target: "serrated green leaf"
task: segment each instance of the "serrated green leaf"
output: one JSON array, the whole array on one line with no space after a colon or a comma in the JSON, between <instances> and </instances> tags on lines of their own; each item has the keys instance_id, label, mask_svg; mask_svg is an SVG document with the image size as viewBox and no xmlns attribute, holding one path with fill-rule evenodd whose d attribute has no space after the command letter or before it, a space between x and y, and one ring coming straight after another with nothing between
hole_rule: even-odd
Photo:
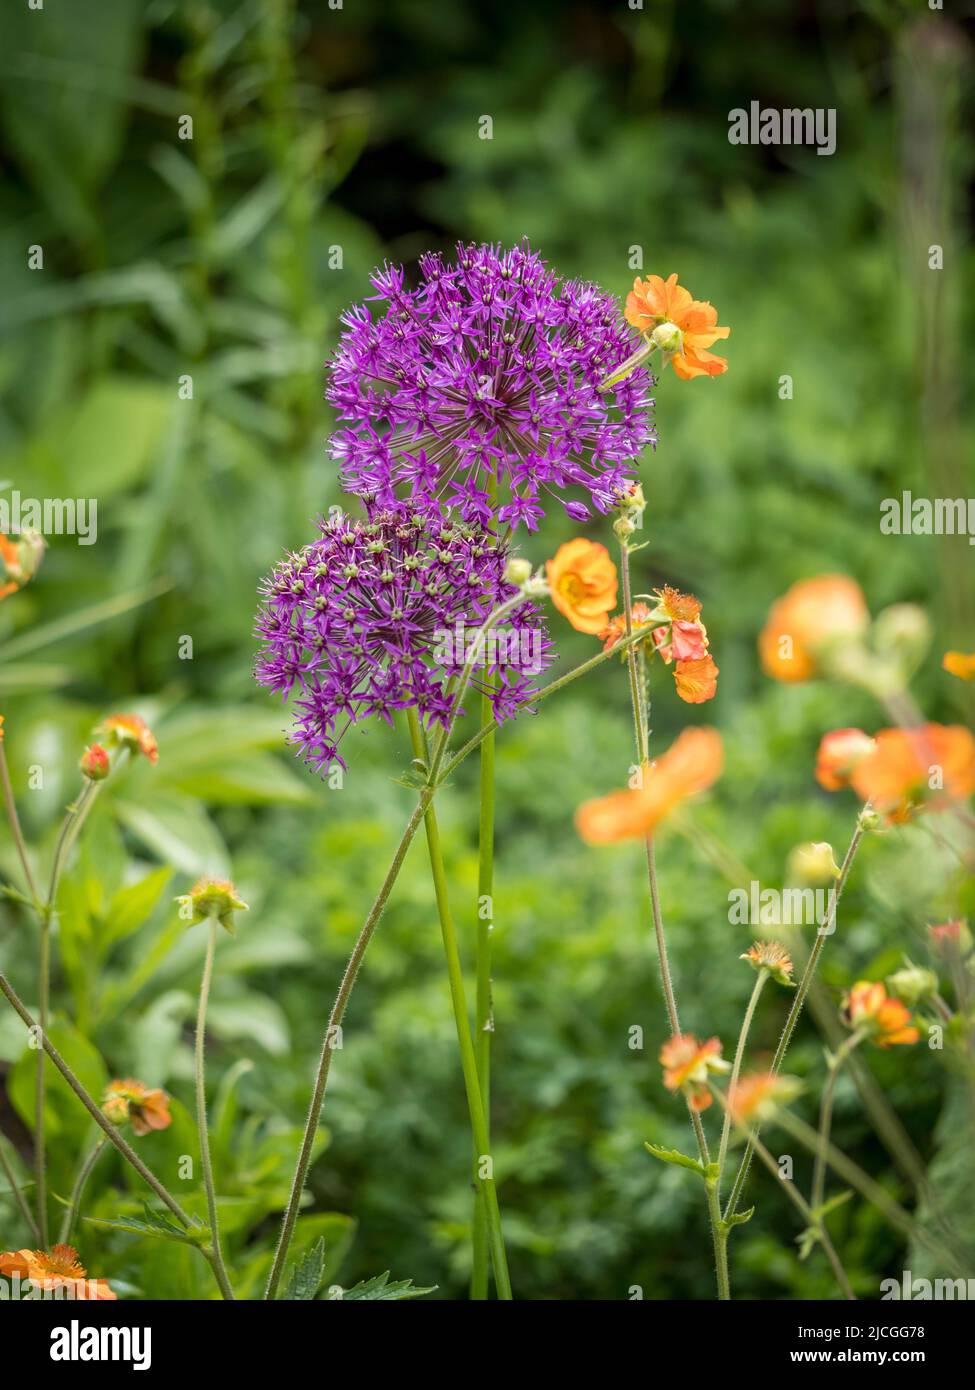
<instances>
[{"instance_id":1,"label":"serrated green leaf","mask_svg":"<svg viewBox=\"0 0 975 1390\"><path fill-rule=\"evenodd\" d=\"M330 1291L330 1297L336 1301L394 1301L419 1297L436 1291L438 1285L424 1288L413 1286L411 1279L389 1282L389 1270L381 1274L345 1290L337 1289Z\"/></svg>"},{"instance_id":2,"label":"serrated green leaf","mask_svg":"<svg viewBox=\"0 0 975 1390\"><path fill-rule=\"evenodd\" d=\"M325 1260L325 1244L323 1238L319 1238L305 1256L294 1268L282 1298L286 1301L311 1301L315 1298L322 1280Z\"/></svg>"},{"instance_id":3,"label":"serrated green leaf","mask_svg":"<svg viewBox=\"0 0 975 1390\"><path fill-rule=\"evenodd\" d=\"M155 1211L145 1202L143 1208L145 1219L127 1218L112 1220L102 1218L88 1217L84 1219L97 1226L189 1245L199 1245L209 1236L209 1228L197 1218L191 1218L191 1226L185 1229L166 1213Z\"/></svg>"},{"instance_id":4,"label":"serrated green leaf","mask_svg":"<svg viewBox=\"0 0 975 1390\"><path fill-rule=\"evenodd\" d=\"M683 1167L695 1172L704 1179L707 1175L704 1167L699 1161L685 1155L674 1149L666 1149L661 1146L645 1143L645 1147L650 1154L661 1161L670 1164Z\"/></svg>"}]
</instances>

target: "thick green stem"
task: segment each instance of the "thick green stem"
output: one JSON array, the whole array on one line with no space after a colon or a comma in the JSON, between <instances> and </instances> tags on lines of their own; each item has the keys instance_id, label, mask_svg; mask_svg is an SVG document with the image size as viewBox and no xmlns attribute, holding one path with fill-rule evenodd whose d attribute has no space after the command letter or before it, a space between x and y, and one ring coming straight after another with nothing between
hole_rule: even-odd
<instances>
[{"instance_id":1,"label":"thick green stem","mask_svg":"<svg viewBox=\"0 0 975 1390\"><path fill-rule=\"evenodd\" d=\"M729 1271L727 1254L728 1230L721 1218L717 1176L705 1178L709 1218L712 1227L718 1297L719 1301L727 1301L731 1299Z\"/></svg>"},{"instance_id":2,"label":"thick green stem","mask_svg":"<svg viewBox=\"0 0 975 1390\"><path fill-rule=\"evenodd\" d=\"M480 774L479 853L476 922L476 972L475 1045L477 1072L489 1142L490 1138L490 1070L493 1027L491 966L491 936L494 912L494 806L495 738L493 732L481 743ZM471 1298L480 1302L488 1297L488 1270L489 1258L487 1216L482 1191L478 1188L474 1193ZM481 701L482 724L493 719L493 707L489 692L484 692Z\"/></svg>"},{"instance_id":3,"label":"thick green stem","mask_svg":"<svg viewBox=\"0 0 975 1390\"><path fill-rule=\"evenodd\" d=\"M733 1098L740 1074L746 1045L757 1004L769 974L765 967L760 966L743 1020L738 1040L728 1087L728 1098ZM718 1193L720 1197L720 1185L725 1163L730 1133L731 1119L730 1109L725 1107L718 1157Z\"/></svg>"},{"instance_id":4,"label":"thick green stem","mask_svg":"<svg viewBox=\"0 0 975 1390\"><path fill-rule=\"evenodd\" d=\"M837 906L847 881L852 864L864 834L863 817L869 806L867 802L858 817L857 824L830 896L826 922L820 925L815 941L808 958L774 1055L770 1069L773 1075L779 1072L815 974L819 959L827 938L835 929ZM745 1148L725 1210L725 1219L728 1220L735 1214L747 1177L753 1150L750 1140Z\"/></svg>"},{"instance_id":5,"label":"thick green stem","mask_svg":"<svg viewBox=\"0 0 975 1390\"><path fill-rule=\"evenodd\" d=\"M61 1244L69 1243L75 1222L79 1214L85 1188L89 1178L105 1145L108 1141L104 1135L98 1139L78 1170L71 1195L69 1207L64 1216L58 1239Z\"/></svg>"},{"instance_id":6,"label":"thick green stem","mask_svg":"<svg viewBox=\"0 0 975 1390\"><path fill-rule=\"evenodd\" d=\"M205 1091L205 1043L206 1017L212 978L219 922L215 915L211 915L208 923L209 931L199 997L195 1043L195 1075L196 1109L201 1160L207 1203L213 1255L213 1268L224 1298L232 1301L234 1296L222 1254L219 1232L218 1211L210 1150Z\"/></svg>"},{"instance_id":7,"label":"thick green stem","mask_svg":"<svg viewBox=\"0 0 975 1390\"><path fill-rule=\"evenodd\" d=\"M478 1078L476 1057L472 1038L457 937L451 910L436 814L431 804L424 814L425 831L446 960L449 986L467 1101L475 1159L472 1177L482 1197L496 1288L500 1299L509 1301L512 1296L498 1200L494 1179L487 1124ZM408 710L408 716L415 757L426 760L425 742L415 710Z\"/></svg>"}]
</instances>

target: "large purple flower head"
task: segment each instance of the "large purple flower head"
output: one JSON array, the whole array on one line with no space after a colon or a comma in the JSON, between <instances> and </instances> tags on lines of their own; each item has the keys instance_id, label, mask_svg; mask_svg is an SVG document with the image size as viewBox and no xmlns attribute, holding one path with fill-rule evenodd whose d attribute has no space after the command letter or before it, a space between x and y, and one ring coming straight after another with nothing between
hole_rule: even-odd
<instances>
[{"instance_id":1,"label":"large purple flower head","mask_svg":"<svg viewBox=\"0 0 975 1390\"><path fill-rule=\"evenodd\" d=\"M287 697L296 688L295 723L290 738L308 764L325 773L337 761L339 744L349 727L375 714L391 722L394 711L415 707L427 727L447 723L454 697L449 683L465 665L478 631L490 614L519 591L503 579L508 549L483 525L446 519L417 501L369 504L365 521L337 511L320 523L320 537L299 552L287 556L264 583L256 631L263 644L256 667L256 680ZM496 719L502 721L529 703L536 688L532 680L551 661L551 648L538 610L527 599L502 617L473 669L471 686L490 691Z\"/></svg>"},{"instance_id":2,"label":"large purple flower head","mask_svg":"<svg viewBox=\"0 0 975 1390\"><path fill-rule=\"evenodd\" d=\"M507 251L491 246L458 246L454 263L432 253L420 258L420 285L407 289L402 270L388 266L371 278L383 311L357 305L343 316L344 331L332 365L327 395L343 423L330 444L348 491L389 503L400 489L458 510L464 520L490 521L494 496L500 521L534 530L544 513L545 494L558 499L575 520L609 510L635 473L639 453L656 438L650 414L652 375L642 367L604 395L597 390L600 381L632 353L640 338L623 321L616 300L589 283L560 280L526 244Z\"/></svg>"}]
</instances>

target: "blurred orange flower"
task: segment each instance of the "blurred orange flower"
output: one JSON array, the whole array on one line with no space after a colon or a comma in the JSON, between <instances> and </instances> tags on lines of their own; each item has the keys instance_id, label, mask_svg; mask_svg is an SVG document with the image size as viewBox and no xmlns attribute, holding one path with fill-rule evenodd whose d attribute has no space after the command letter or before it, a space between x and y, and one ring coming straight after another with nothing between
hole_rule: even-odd
<instances>
[{"instance_id":1,"label":"blurred orange flower","mask_svg":"<svg viewBox=\"0 0 975 1390\"><path fill-rule=\"evenodd\" d=\"M604 651L612 650L627 635L626 614L622 613L611 617L607 624L597 635L602 642ZM635 632L651 624L651 611L645 603L637 602L632 606L631 613L632 627Z\"/></svg>"},{"instance_id":2,"label":"blurred orange flower","mask_svg":"<svg viewBox=\"0 0 975 1390\"><path fill-rule=\"evenodd\" d=\"M106 742L141 753L153 764L158 762L158 741L140 716L133 714L110 715L98 728L95 732L105 738Z\"/></svg>"},{"instance_id":3,"label":"blurred orange flower","mask_svg":"<svg viewBox=\"0 0 975 1390\"><path fill-rule=\"evenodd\" d=\"M795 1077L770 1072L743 1074L729 1093L728 1106L732 1120L737 1124L748 1125L754 1120L764 1120L769 1119L777 1104L789 1102L799 1094L801 1086Z\"/></svg>"},{"instance_id":4,"label":"blurred orange flower","mask_svg":"<svg viewBox=\"0 0 975 1390\"><path fill-rule=\"evenodd\" d=\"M117 1296L106 1281L89 1279L75 1249L69 1245L59 1244L46 1251L25 1249L14 1252L0 1253L0 1274L8 1278L18 1276L23 1280L29 1279L35 1286L46 1292L63 1290L68 1297L80 1300L116 1300Z\"/></svg>"},{"instance_id":5,"label":"blurred orange flower","mask_svg":"<svg viewBox=\"0 0 975 1390\"><path fill-rule=\"evenodd\" d=\"M859 762L876 748L875 740L858 728L845 728L829 732L822 739L818 748L815 773L816 779L823 788L830 791L840 790L850 785L850 775Z\"/></svg>"},{"instance_id":6,"label":"blurred orange flower","mask_svg":"<svg viewBox=\"0 0 975 1390\"><path fill-rule=\"evenodd\" d=\"M730 328L717 326L717 311L709 302L695 301L687 289L678 284L678 278L675 272L666 281L656 275L636 279L626 301L625 315L628 322L646 334L670 356L676 375L685 380L701 376L715 377L727 371L727 360L708 351L715 341L729 337Z\"/></svg>"},{"instance_id":7,"label":"blurred orange flower","mask_svg":"<svg viewBox=\"0 0 975 1390\"><path fill-rule=\"evenodd\" d=\"M856 983L843 999L843 1017L851 1028L866 1028L871 1039L879 1046L886 1048L894 1045L911 1044L919 1040L920 1034L918 1028L914 1026L909 1009L901 1001L888 996L884 983L861 981Z\"/></svg>"},{"instance_id":8,"label":"blurred orange flower","mask_svg":"<svg viewBox=\"0 0 975 1390\"><path fill-rule=\"evenodd\" d=\"M712 1103L712 1096L707 1086L707 1077L714 1072L722 1072L730 1069L730 1063L720 1057L722 1044L716 1036L700 1044L693 1034L679 1034L671 1037L660 1049L659 1060L664 1069L663 1081L666 1088L672 1092L683 1091L692 1109L702 1111Z\"/></svg>"},{"instance_id":9,"label":"blurred orange flower","mask_svg":"<svg viewBox=\"0 0 975 1390\"><path fill-rule=\"evenodd\" d=\"M970 681L975 680L975 653L966 654L958 651L949 651L944 654L943 661L943 669L962 680Z\"/></svg>"},{"instance_id":10,"label":"blurred orange flower","mask_svg":"<svg viewBox=\"0 0 975 1390\"><path fill-rule=\"evenodd\" d=\"M135 1135L144 1136L152 1131L166 1129L171 1123L168 1095L162 1089L149 1089L140 1080L130 1079L111 1081L104 1094L102 1104L102 1111L114 1124L121 1125L130 1120Z\"/></svg>"},{"instance_id":11,"label":"blurred orange flower","mask_svg":"<svg viewBox=\"0 0 975 1390\"><path fill-rule=\"evenodd\" d=\"M817 674L817 653L828 644L861 636L869 623L869 614L862 592L856 582L846 576L830 574L795 583L772 607L759 639L759 650L763 668L768 675L783 682L801 682Z\"/></svg>"},{"instance_id":12,"label":"blurred orange flower","mask_svg":"<svg viewBox=\"0 0 975 1390\"><path fill-rule=\"evenodd\" d=\"M650 835L669 812L683 800L710 787L722 772L723 752L721 737L714 728L692 727L684 731L670 748L654 762L643 767L641 787L612 793L607 796L585 802L576 810L576 826L582 838L591 845Z\"/></svg>"},{"instance_id":13,"label":"blurred orange flower","mask_svg":"<svg viewBox=\"0 0 975 1390\"><path fill-rule=\"evenodd\" d=\"M554 558L547 562L546 570L553 603L577 631L595 635L602 634L617 599L617 571L605 547L600 543L581 538L575 538L559 547Z\"/></svg>"},{"instance_id":14,"label":"blurred orange flower","mask_svg":"<svg viewBox=\"0 0 975 1390\"><path fill-rule=\"evenodd\" d=\"M850 783L862 800L871 802L877 811L896 822L906 821L921 805L940 810L954 800L970 796L975 790L975 740L969 730L961 726L945 726L931 723L912 729L884 729L877 734L873 751L859 761L850 773Z\"/></svg>"}]
</instances>

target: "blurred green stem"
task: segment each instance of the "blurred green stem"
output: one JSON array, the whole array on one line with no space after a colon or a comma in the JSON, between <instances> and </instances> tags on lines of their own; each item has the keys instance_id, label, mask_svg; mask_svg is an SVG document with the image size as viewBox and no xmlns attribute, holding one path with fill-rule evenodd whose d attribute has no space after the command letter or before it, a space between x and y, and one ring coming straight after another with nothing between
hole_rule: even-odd
<instances>
[{"instance_id":1,"label":"blurred green stem","mask_svg":"<svg viewBox=\"0 0 975 1390\"><path fill-rule=\"evenodd\" d=\"M858 816L856 826L830 897L826 922L821 925L798 986L769 1070L773 1075L779 1072L815 974L819 959L827 938L835 929L837 906L847 881L852 864L864 835L863 817L870 807L866 802ZM750 1141L746 1145L724 1213L726 1223L735 1215L749 1170L753 1147Z\"/></svg>"},{"instance_id":2,"label":"blurred green stem","mask_svg":"<svg viewBox=\"0 0 975 1390\"><path fill-rule=\"evenodd\" d=\"M826 1081L821 1098L819 1125L819 1143L816 1150L811 1191L811 1205L814 1211L818 1211L823 1203L825 1192L825 1179L827 1163L827 1147L830 1141L832 1115L836 1084L842 1067L847 1059L865 1036L863 1030L858 1030L850 1035L831 1057Z\"/></svg>"},{"instance_id":3,"label":"blurred green stem","mask_svg":"<svg viewBox=\"0 0 975 1390\"><path fill-rule=\"evenodd\" d=\"M13 793L5 751L2 726L0 726L0 786L15 845L22 867L28 892L36 905L39 901L37 888L33 876Z\"/></svg>"},{"instance_id":4,"label":"blurred green stem","mask_svg":"<svg viewBox=\"0 0 975 1390\"><path fill-rule=\"evenodd\" d=\"M65 1213L58 1239L59 1243L64 1244L69 1242L75 1222L78 1216L86 1184L108 1139L103 1135L96 1142L80 1167L78 1171L72 1191L69 1208Z\"/></svg>"},{"instance_id":5,"label":"blurred green stem","mask_svg":"<svg viewBox=\"0 0 975 1390\"><path fill-rule=\"evenodd\" d=\"M472 1038L457 937L451 910L436 815L431 802L424 815L425 831L446 960L450 992L468 1106L474 1152L473 1179L483 1204L489 1245L499 1300L510 1300L512 1296L498 1200L493 1175L493 1168L486 1117L478 1079L477 1061ZM427 760L426 742L415 709L409 709L407 718L416 759ZM483 1176L481 1170L486 1163L489 1176Z\"/></svg>"},{"instance_id":6,"label":"blurred green stem","mask_svg":"<svg viewBox=\"0 0 975 1390\"><path fill-rule=\"evenodd\" d=\"M11 1192L33 1238L39 1246L41 1242L39 1230L33 1214L21 1190L14 1172L6 1153L5 1139L0 1135L0 1165L9 1183Z\"/></svg>"},{"instance_id":7,"label":"blurred green stem","mask_svg":"<svg viewBox=\"0 0 975 1390\"><path fill-rule=\"evenodd\" d=\"M208 924L209 931L200 989L195 1038L195 1080L197 1125L213 1252L213 1268L224 1298L233 1301L234 1295L226 1269L220 1244L218 1212L209 1141L205 1088L205 1044L206 1016L212 979L217 936L219 925L217 915L211 915Z\"/></svg>"},{"instance_id":8,"label":"blurred green stem","mask_svg":"<svg viewBox=\"0 0 975 1390\"><path fill-rule=\"evenodd\" d=\"M620 536L621 573L627 646L626 651L637 752L641 775L649 776L649 712L646 701L646 687L640 676L638 648L633 642L631 575L628 542ZM676 999L669 963L660 904L653 839L649 834L645 841L651 907L660 973L671 1035L677 1037L681 1032ZM730 1299L725 1235L722 1228L716 1183L706 1179L709 1220L714 1251L719 1300ZM687 1106L698 1147L700 1162L707 1168L710 1163L710 1153L700 1115L688 1098Z\"/></svg>"}]
</instances>

